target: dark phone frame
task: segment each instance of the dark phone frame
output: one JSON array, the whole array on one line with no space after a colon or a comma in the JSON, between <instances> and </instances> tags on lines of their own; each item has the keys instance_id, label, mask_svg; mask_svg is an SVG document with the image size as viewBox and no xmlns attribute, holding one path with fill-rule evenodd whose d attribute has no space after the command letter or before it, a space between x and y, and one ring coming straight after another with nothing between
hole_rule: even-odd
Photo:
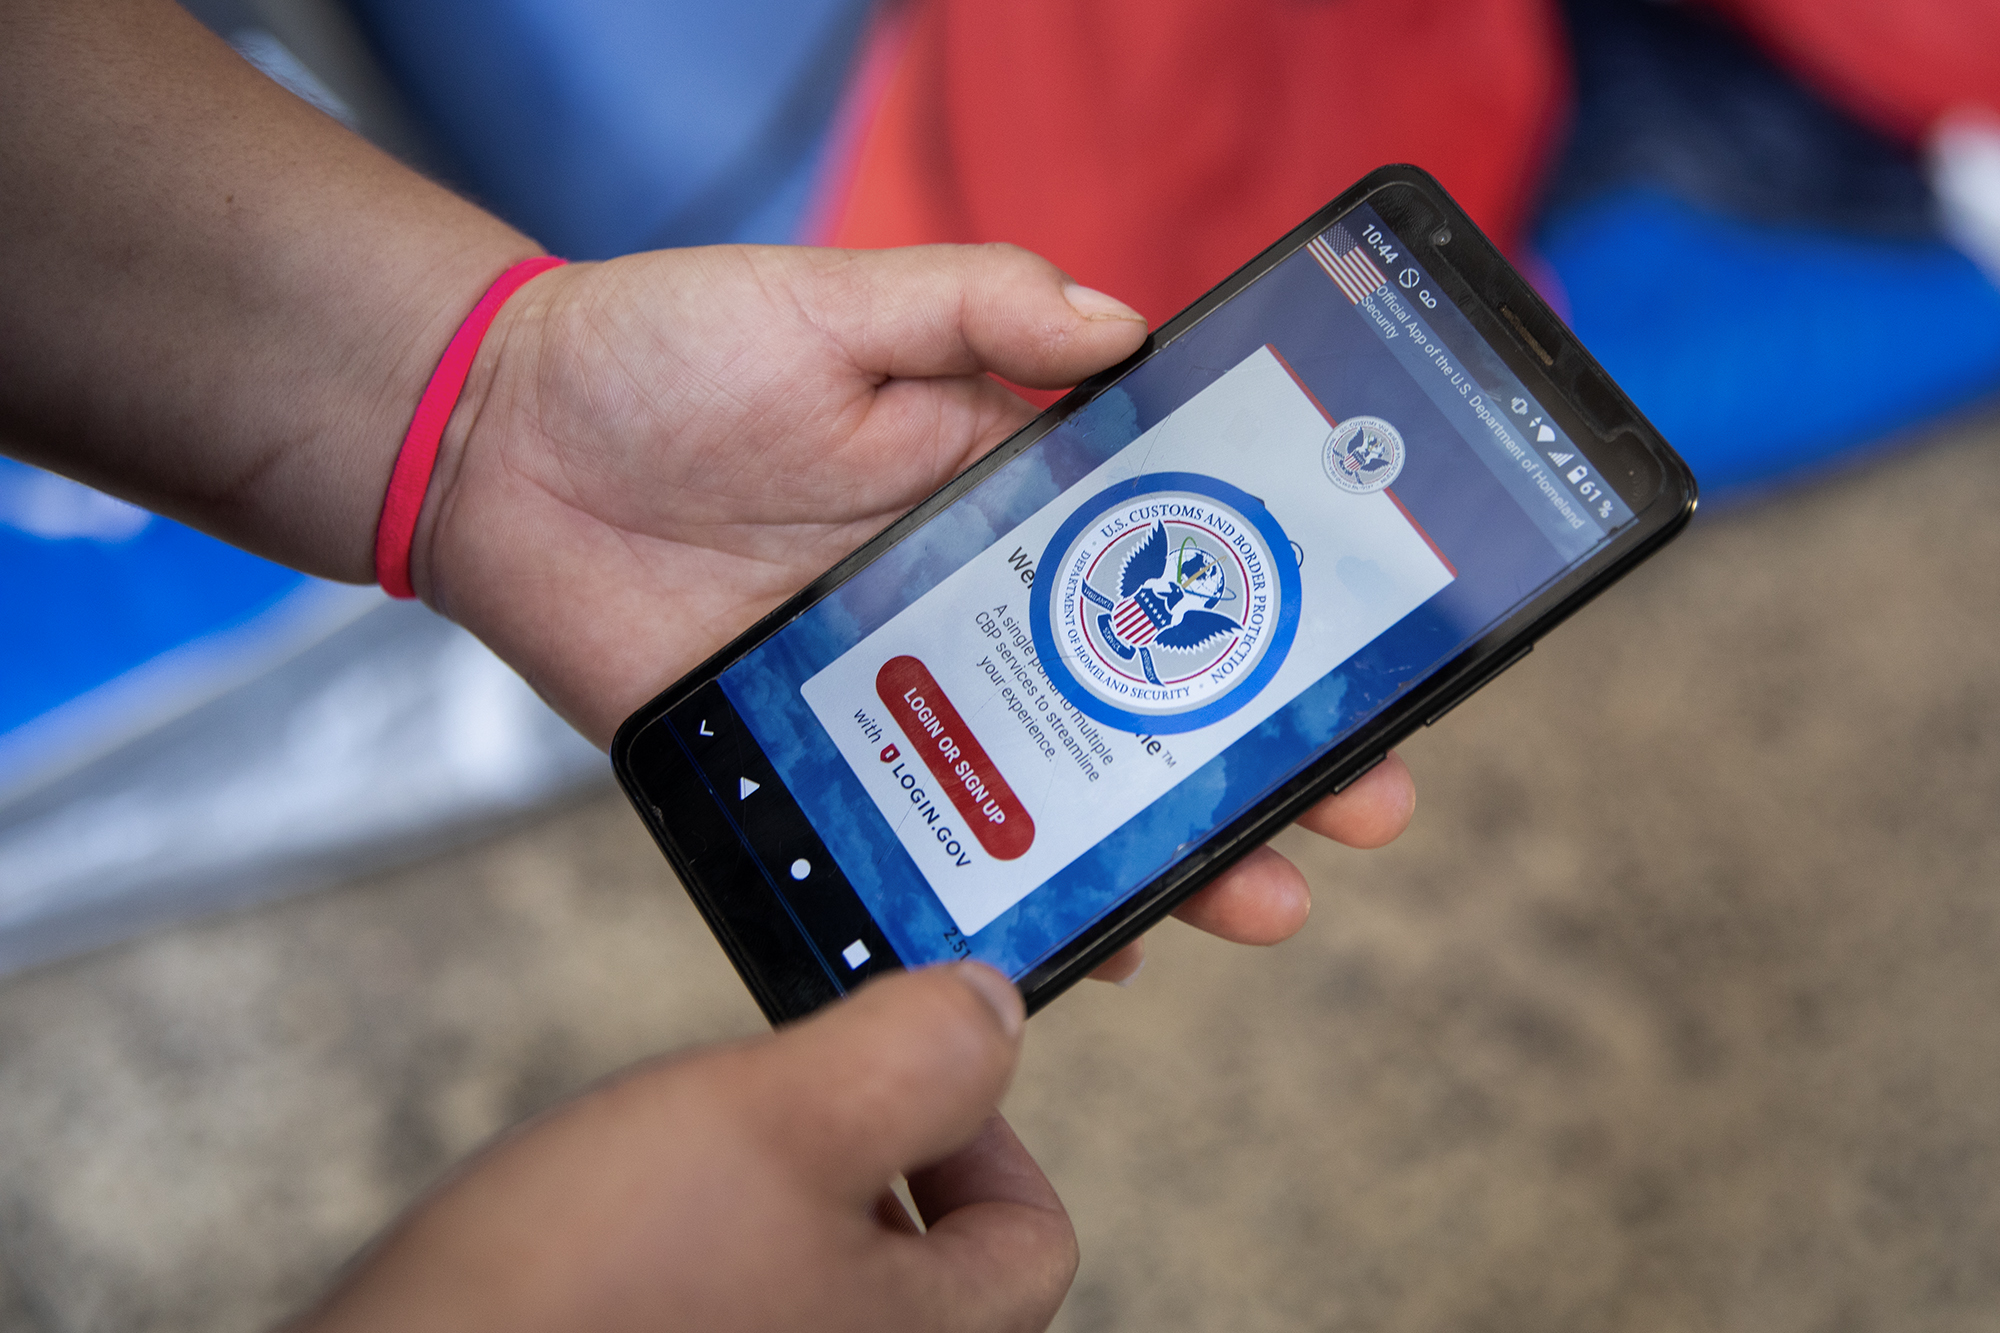
<instances>
[{"instance_id":1,"label":"dark phone frame","mask_svg":"<svg viewBox=\"0 0 2000 1333\"><path fill-rule=\"evenodd\" d=\"M621 785L770 1021L777 1025L801 1017L842 994L793 920L743 848L724 884L698 866L699 854L683 846L635 757L650 727L803 612L1362 202L1371 205L1504 361L1636 514L1625 529L1302 771L1210 837L1018 979L1030 1013L1039 1009L1323 797L1349 786L1410 734L1431 724L1522 657L1546 633L1684 529L1694 513L1698 491L1691 471L1539 296L1428 173L1405 164L1372 171L1146 338L1133 356L1080 384L1041 415L632 715L614 737L610 756Z\"/></svg>"}]
</instances>

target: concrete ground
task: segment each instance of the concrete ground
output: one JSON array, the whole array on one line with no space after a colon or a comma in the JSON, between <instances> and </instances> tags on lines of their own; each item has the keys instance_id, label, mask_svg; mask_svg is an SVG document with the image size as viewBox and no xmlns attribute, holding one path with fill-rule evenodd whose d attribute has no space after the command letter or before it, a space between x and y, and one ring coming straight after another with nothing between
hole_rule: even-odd
<instances>
[{"instance_id":1,"label":"concrete ground","mask_svg":"<svg viewBox=\"0 0 2000 1333\"><path fill-rule=\"evenodd\" d=\"M1713 517L1406 752L1422 787L1416 827L1392 850L1359 855L1287 835L1318 889L1316 916L1295 942L1260 953L1165 927L1135 988L1087 987L1037 1017L1008 1111L1069 1202L1083 1242L1082 1272L1056 1327L1082 1330L1950 1330L2000 1327L2000 420L1983 419L1928 447L1766 505ZM296 1308L411 1195L489 1133L608 1070L657 1050L756 1031L758 1016L633 819L608 792L456 855L310 897L182 928L0 984L0 1330L252 1330Z\"/></svg>"}]
</instances>

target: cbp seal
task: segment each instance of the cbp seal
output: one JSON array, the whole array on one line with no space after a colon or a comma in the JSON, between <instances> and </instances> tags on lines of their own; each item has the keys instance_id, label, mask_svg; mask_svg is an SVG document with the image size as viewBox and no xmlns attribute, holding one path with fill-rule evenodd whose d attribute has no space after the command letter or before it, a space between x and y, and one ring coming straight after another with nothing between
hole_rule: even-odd
<instances>
[{"instance_id":1,"label":"cbp seal","mask_svg":"<svg viewBox=\"0 0 2000 1333\"><path fill-rule=\"evenodd\" d=\"M1157 734L1185 732L1219 721L1249 703L1280 668L1296 634L1300 597L1298 565L1290 539L1261 502L1224 482L1200 474L1172 472L1144 475L1102 491L1079 506L1051 538L1032 588L1030 621L1037 652L1057 692L1087 716L1121 730Z\"/></svg>"},{"instance_id":2,"label":"cbp seal","mask_svg":"<svg viewBox=\"0 0 2000 1333\"><path fill-rule=\"evenodd\" d=\"M1406 457L1405 445L1399 431L1385 420L1370 416L1354 416L1340 423L1329 436L1323 454L1324 469L1337 487L1354 494L1367 494L1386 489L1399 475Z\"/></svg>"}]
</instances>

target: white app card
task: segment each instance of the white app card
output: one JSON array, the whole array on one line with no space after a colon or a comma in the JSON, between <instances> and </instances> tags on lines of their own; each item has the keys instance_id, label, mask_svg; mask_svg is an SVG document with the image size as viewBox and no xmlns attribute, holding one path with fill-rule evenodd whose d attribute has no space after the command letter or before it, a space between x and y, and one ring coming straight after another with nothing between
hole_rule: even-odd
<instances>
[{"instance_id":1,"label":"white app card","mask_svg":"<svg viewBox=\"0 0 2000 1333\"><path fill-rule=\"evenodd\" d=\"M1451 582L1456 574L1390 492L1407 448L1393 423L1360 414L1334 423L1269 346L1232 369L808 680L801 693L960 930L971 936Z\"/></svg>"}]
</instances>

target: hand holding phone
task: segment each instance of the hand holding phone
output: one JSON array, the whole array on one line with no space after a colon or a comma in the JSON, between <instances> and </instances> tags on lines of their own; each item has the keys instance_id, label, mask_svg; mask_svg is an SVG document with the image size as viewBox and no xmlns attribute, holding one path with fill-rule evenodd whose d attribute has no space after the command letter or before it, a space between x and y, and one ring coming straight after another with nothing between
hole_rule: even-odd
<instances>
[{"instance_id":1,"label":"hand holding phone","mask_svg":"<svg viewBox=\"0 0 2000 1333\"><path fill-rule=\"evenodd\" d=\"M1694 478L1567 330L1430 177L1412 168L1383 168L1323 209L1163 328L1124 364L1093 378L626 722L613 748L620 780L769 1016L795 1018L883 971L970 956L992 963L1021 984L1032 1010L1086 973L1206 884L1251 859L1278 826L1384 763L1391 747L1517 661L1547 631L1679 531L1694 510Z\"/></svg>"},{"instance_id":2,"label":"hand holding phone","mask_svg":"<svg viewBox=\"0 0 2000 1333\"><path fill-rule=\"evenodd\" d=\"M854 252L744 247L658 252L546 273L504 309L447 434L412 560L419 593L491 644L588 737L605 744L617 721L1030 420L1035 410L987 374L1045 388L1073 383L1127 355L1144 338L1144 322L1107 296L1077 289L1047 262L1008 246ZM1280 857L1262 858L1187 910L1205 930L1260 943L1285 935L1303 918L1305 883ZM1316 821L1321 832L1365 844L1387 840L1408 814L1407 776L1393 770ZM1135 965L1130 953L1110 964L1114 974Z\"/></svg>"},{"instance_id":3,"label":"hand holding phone","mask_svg":"<svg viewBox=\"0 0 2000 1333\"><path fill-rule=\"evenodd\" d=\"M1065 386L1127 355L1145 335L1143 320L1093 292L1073 307L1061 273L1011 247L931 247L873 254L774 247L718 247L640 254L547 273L502 310L445 440L412 567L419 592L516 664L568 720L601 745L628 713L1031 419L1034 410L992 380L989 371L1030 386Z\"/></svg>"}]
</instances>

